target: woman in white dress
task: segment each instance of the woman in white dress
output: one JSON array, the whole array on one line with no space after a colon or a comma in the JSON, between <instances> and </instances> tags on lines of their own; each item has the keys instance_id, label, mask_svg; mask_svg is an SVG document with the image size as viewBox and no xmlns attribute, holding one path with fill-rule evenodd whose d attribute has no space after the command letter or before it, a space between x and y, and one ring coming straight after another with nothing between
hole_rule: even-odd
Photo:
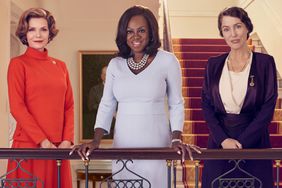
<instances>
[{"instance_id":1,"label":"woman in white dress","mask_svg":"<svg viewBox=\"0 0 282 188\"><path fill-rule=\"evenodd\" d=\"M94 139L90 143L84 144L75 148L83 158L87 158L93 150L98 148L103 135L109 134L112 118L118 106L113 143L113 147L117 148L164 147L172 147L182 152L191 154L190 148L199 152L199 147L192 145L186 145L181 143L181 136L184 120L184 104L182 95L181 70L179 63L175 56L168 52L158 49L161 45L158 32L158 23L152 12L147 8L140 6L133 6L125 11L119 21L116 42L118 49L118 57L112 59L108 66L103 96L100 103L96 119ZM132 163L128 164L129 169L149 180L152 188L163 188L167 187L167 177L166 162L163 160L136 160ZM119 179L136 179L136 176L126 170L117 174L114 178ZM113 174L121 168L121 167L113 161ZM166 108L166 96L168 105L169 117ZM149 187L145 182L144 187Z\"/></svg>"}]
</instances>

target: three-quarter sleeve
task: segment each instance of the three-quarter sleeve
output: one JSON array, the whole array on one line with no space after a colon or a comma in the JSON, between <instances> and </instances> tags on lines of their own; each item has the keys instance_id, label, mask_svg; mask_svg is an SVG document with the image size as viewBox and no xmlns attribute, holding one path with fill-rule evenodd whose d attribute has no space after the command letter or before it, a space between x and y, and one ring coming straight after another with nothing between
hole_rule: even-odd
<instances>
[{"instance_id":1,"label":"three-quarter sleeve","mask_svg":"<svg viewBox=\"0 0 282 188\"><path fill-rule=\"evenodd\" d=\"M169 61L168 66L167 81L166 79L167 85L167 89L168 103L170 122L171 130L174 131L183 131L184 119L184 103L182 95L182 85L181 68L179 63L177 59L173 54L170 59L167 61Z\"/></svg>"},{"instance_id":2,"label":"three-quarter sleeve","mask_svg":"<svg viewBox=\"0 0 282 188\"><path fill-rule=\"evenodd\" d=\"M95 129L97 128L101 128L105 130L107 133L105 134L109 134L113 117L114 114L116 110L117 102L116 98L114 97L113 90L113 84L115 79L113 61L112 59L108 66L106 73L106 78L103 93L103 95L100 102L96 118Z\"/></svg>"},{"instance_id":3,"label":"three-quarter sleeve","mask_svg":"<svg viewBox=\"0 0 282 188\"><path fill-rule=\"evenodd\" d=\"M26 134L31 138L34 143L38 144L42 141L47 137L44 132L38 124L38 122L37 122L29 111L26 104L25 99L26 99L25 92L25 78L26 80L24 67L21 61L15 59L11 61L9 65L7 78L8 82L8 91L10 107L10 111L13 116L16 120L17 122L17 126L21 126L17 129L23 129Z\"/></svg>"}]
</instances>

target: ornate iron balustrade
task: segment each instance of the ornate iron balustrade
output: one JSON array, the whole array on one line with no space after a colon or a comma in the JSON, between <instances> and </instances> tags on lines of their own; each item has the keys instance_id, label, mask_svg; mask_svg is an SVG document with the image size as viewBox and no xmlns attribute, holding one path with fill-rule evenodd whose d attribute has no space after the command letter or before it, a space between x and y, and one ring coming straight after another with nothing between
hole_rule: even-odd
<instances>
[{"instance_id":1,"label":"ornate iron balustrade","mask_svg":"<svg viewBox=\"0 0 282 188\"><path fill-rule=\"evenodd\" d=\"M280 164L282 157L282 149L247 149L235 150L231 149L225 150L221 150L203 149L201 154L193 153L194 162L195 166L195 172L196 176L195 181L195 187L198 187L198 180L199 162L202 160L215 160L219 159L234 160L245 160L268 159L275 160L276 164L276 183L279 188L279 170ZM132 159L155 160L167 160L168 168L168 182L171 182L171 167L176 165L172 165L172 161L181 160L181 156L176 153L173 149L167 148L125 148L120 148L118 149L100 149L96 150L91 154L90 159L94 160L118 160L122 159L125 160ZM70 149L22 149L0 148L0 159L46 159L57 160L58 172L58 177L60 177L60 172L61 160L65 159L68 160L81 160L78 154L69 155ZM86 188L88 187L88 180L87 176L88 172L88 163L86 160L85 164L86 184ZM58 187L60 187L60 178L58 178ZM168 183L169 187L171 187L171 183ZM187 155L186 160L189 160ZM174 183L175 181L175 174L174 176ZM175 170L172 171L175 173Z\"/></svg>"}]
</instances>

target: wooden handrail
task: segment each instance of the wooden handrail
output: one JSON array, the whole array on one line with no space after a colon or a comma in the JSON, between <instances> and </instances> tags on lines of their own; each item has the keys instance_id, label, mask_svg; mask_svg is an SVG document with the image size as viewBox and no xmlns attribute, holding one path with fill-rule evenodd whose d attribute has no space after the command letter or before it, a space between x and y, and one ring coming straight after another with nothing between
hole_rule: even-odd
<instances>
[{"instance_id":1,"label":"wooden handrail","mask_svg":"<svg viewBox=\"0 0 282 188\"><path fill-rule=\"evenodd\" d=\"M121 148L117 149L99 149L94 151L90 157L90 158L94 160L129 159L138 159L165 160L180 160L181 156L176 153L173 149L169 148ZM210 149L203 149L201 154L193 152L193 156L194 160L204 160L211 159L209 160L224 159L270 159L274 160L278 159L282 159L282 148L273 148L271 149ZM80 157L75 151L71 156L69 155L70 149L34 149L26 148L28 149L18 148L0 148L0 159L13 159L17 158L24 159L59 159L80 160ZM187 155L187 160L189 160Z\"/></svg>"}]
</instances>

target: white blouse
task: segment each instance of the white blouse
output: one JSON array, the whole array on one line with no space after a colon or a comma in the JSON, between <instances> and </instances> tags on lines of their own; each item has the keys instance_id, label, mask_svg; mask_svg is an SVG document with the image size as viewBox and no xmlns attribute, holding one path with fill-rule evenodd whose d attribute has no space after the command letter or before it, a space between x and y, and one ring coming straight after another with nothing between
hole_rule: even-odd
<instances>
[{"instance_id":1,"label":"white blouse","mask_svg":"<svg viewBox=\"0 0 282 188\"><path fill-rule=\"evenodd\" d=\"M251 53L248 64L242 72L237 72L229 71L228 68L228 56L225 61L225 65L224 65L219 84L219 90L221 98L222 101L224 106L227 113L236 114L240 114L241 109L247 92L248 81L251 65L253 54L254 53Z\"/></svg>"}]
</instances>

